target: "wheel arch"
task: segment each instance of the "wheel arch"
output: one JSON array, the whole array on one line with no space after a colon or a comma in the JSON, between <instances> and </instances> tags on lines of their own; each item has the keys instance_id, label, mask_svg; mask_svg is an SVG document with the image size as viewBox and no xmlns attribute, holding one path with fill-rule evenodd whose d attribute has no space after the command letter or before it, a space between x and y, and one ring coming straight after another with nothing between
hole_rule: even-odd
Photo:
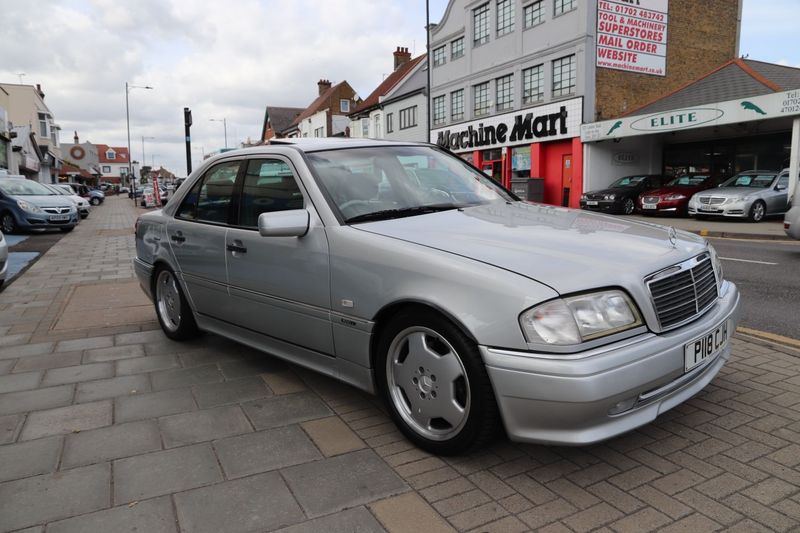
<instances>
[{"instance_id":1,"label":"wheel arch","mask_svg":"<svg viewBox=\"0 0 800 533\"><path fill-rule=\"evenodd\" d=\"M369 350L370 360L370 365L373 370L373 382L375 378L374 373L376 366L376 360L378 348L378 344L383 333L390 323L392 318L405 311L416 309L422 311L430 311L436 313L456 326L460 331L472 341L477 343L477 340L470 330L457 318L453 314L439 306L430 302L419 300L407 299L393 302L386 305L378 311L373 319L373 327Z\"/></svg>"}]
</instances>

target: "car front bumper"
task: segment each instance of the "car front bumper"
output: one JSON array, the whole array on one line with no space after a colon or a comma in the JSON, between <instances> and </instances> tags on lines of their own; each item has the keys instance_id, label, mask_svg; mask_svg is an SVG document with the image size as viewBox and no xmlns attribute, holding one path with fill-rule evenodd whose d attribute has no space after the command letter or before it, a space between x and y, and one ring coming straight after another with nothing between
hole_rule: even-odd
<instances>
[{"instance_id":1,"label":"car front bumper","mask_svg":"<svg viewBox=\"0 0 800 533\"><path fill-rule=\"evenodd\" d=\"M669 214L678 214L684 212L688 206L685 202L677 201L666 201L662 200L656 204L645 204L641 202L637 205L639 212L644 215Z\"/></svg>"},{"instance_id":2,"label":"car front bumper","mask_svg":"<svg viewBox=\"0 0 800 533\"><path fill-rule=\"evenodd\" d=\"M76 226L79 222L79 215L77 210L70 214L68 220L58 221L52 221L50 217L53 215L24 212L24 214L16 213L14 215L17 224L20 229L30 230L31 229L44 229L67 228Z\"/></svg>"},{"instance_id":3,"label":"car front bumper","mask_svg":"<svg viewBox=\"0 0 800 533\"><path fill-rule=\"evenodd\" d=\"M690 203L688 206L688 214L694 216L707 216L711 217L716 216L734 218L747 218L753 203L743 201L741 202L734 202L717 205L710 205Z\"/></svg>"},{"instance_id":4,"label":"car front bumper","mask_svg":"<svg viewBox=\"0 0 800 533\"><path fill-rule=\"evenodd\" d=\"M585 210L606 212L615 213L622 210L622 204L615 200L580 200L580 208Z\"/></svg>"},{"instance_id":5,"label":"car front bumper","mask_svg":"<svg viewBox=\"0 0 800 533\"><path fill-rule=\"evenodd\" d=\"M684 346L729 320L729 340L735 330L739 315L739 292L735 285L725 281L719 299L715 305L697 320L683 327L661 334L648 333L572 357L504 350L484 346L480 347L507 432L513 441L565 445L585 445L609 439L651 422L660 414L689 399L703 389L716 375L730 357L730 342L716 355L688 372L684 372ZM632 407L617 414L609 414L621 404Z\"/></svg>"}]
</instances>

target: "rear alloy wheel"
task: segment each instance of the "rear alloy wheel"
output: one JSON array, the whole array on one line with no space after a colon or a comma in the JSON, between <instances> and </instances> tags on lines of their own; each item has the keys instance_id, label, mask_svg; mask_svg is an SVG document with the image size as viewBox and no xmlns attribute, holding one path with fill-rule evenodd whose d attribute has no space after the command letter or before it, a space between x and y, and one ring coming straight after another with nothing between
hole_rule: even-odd
<instances>
[{"instance_id":1,"label":"rear alloy wheel","mask_svg":"<svg viewBox=\"0 0 800 533\"><path fill-rule=\"evenodd\" d=\"M632 215L635 209L635 203L633 199L631 198L627 198L624 202L622 208L622 213L625 215Z\"/></svg>"},{"instance_id":2,"label":"rear alloy wheel","mask_svg":"<svg viewBox=\"0 0 800 533\"><path fill-rule=\"evenodd\" d=\"M165 334L173 340L185 340L197 335L199 331L192 312L184 296L173 271L166 267L159 267L156 271L154 285L154 301L158 320Z\"/></svg>"},{"instance_id":3,"label":"rear alloy wheel","mask_svg":"<svg viewBox=\"0 0 800 533\"><path fill-rule=\"evenodd\" d=\"M0 227L2 227L2 232L6 234L11 234L15 233L17 229L17 225L15 220L13 216L10 212L4 212L0 218Z\"/></svg>"},{"instance_id":4,"label":"rear alloy wheel","mask_svg":"<svg viewBox=\"0 0 800 533\"><path fill-rule=\"evenodd\" d=\"M91 205L96 206L97 206L101 203L99 198L95 197L94 197L90 199L90 201Z\"/></svg>"},{"instance_id":5,"label":"rear alloy wheel","mask_svg":"<svg viewBox=\"0 0 800 533\"><path fill-rule=\"evenodd\" d=\"M751 222L760 222L764 217L766 213L766 208L765 203L759 200L754 203L751 208L749 214L749 218Z\"/></svg>"},{"instance_id":6,"label":"rear alloy wheel","mask_svg":"<svg viewBox=\"0 0 800 533\"><path fill-rule=\"evenodd\" d=\"M419 447L436 454L453 455L478 447L497 434L498 416L492 387L475 343L449 321L430 311L405 312L395 318L381 337L378 352L381 358L376 366L378 384L394 421L405 435Z\"/></svg>"}]
</instances>

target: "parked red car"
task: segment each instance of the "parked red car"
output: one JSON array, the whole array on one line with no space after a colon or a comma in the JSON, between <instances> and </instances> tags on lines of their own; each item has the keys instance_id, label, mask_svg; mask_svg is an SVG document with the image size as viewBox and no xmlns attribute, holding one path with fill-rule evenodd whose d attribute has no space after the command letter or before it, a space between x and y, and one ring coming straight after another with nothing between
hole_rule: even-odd
<instances>
[{"instance_id":1,"label":"parked red car","mask_svg":"<svg viewBox=\"0 0 800 533\"><path fill-rule=\"evenodd\" d=\"M712 177L706 174L687 174L673 179L664 186L660 188L643 192L638 196L637 207L642 214L649 215L663 214L682 215L687 215L689 199L697 192L715 187L720 183L720 179Z\"/></svg>"}]
</instances>

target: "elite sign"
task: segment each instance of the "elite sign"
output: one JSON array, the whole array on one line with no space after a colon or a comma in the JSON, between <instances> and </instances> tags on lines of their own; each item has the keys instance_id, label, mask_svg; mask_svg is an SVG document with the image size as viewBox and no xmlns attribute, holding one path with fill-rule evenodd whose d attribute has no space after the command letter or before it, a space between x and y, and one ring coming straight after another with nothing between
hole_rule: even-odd
<instances>
[{"instance_id":1,"label":"elite sign","mask_svg":"<svg viewBox=\"0 0 800 533\"><path fill-rule=\"evenodd\" d=\"M689 108L677 109L658 113L625 117L617 119L581 125L581 140L587 142L688 129L800 115L800 90L789 91L715 103Z\"/></svg>"}]
</instances>

